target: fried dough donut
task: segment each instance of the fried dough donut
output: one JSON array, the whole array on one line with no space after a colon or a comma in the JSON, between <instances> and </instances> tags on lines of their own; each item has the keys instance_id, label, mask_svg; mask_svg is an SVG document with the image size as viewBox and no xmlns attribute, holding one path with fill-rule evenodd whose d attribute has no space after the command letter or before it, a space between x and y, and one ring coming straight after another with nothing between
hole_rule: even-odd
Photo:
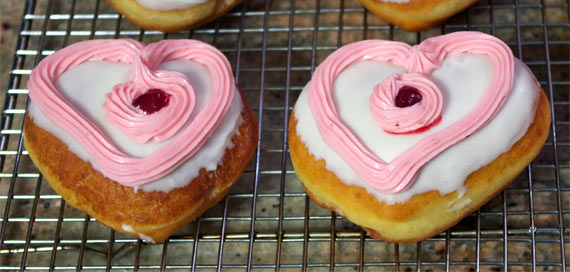
<instances>
[{"instance_id":1,"label":"fried dough donut","mask_svg":"<svg viewBox=\"0 0 570 272\"><path fill-rule=\"evenodd\" d=\"M205 211L219 202L238 179L253 157L257 143L257 121L253 112L242 97L245 106L241 114L243 121L238 133L231 139L234 147L227 150L219 166L213 172L202 168L198 176L187 185L167 192L147 192L122 185L104 176L93 168L91 164L81 159L67 148L65 144L56 137L36 125L33 119L27 116L24 128L24 143L30 157L51 187L66 200L69 205L85 212L103 224L119 232L139 237L147 242L160 242L195 219Z\"/></svg>"},{"instance_id":2,"label":"fried dough donut","mask_svg":"<svg viewBox=\"0 0 570 272\"><path fill-rule=\"evenodd\" d=\"M407 31L420 31L428 29L439 24L448 18L462 11L477 1L475 0L463 0L459 1L453 0L411 0L407 1L389 0L360 0L365 7L374 14Z\"/></svg>"},{"instance_id":3,"label":"fried dough donut","mask_svg":"<svg viewBox=\"0 0 570 272\"><path fill-rule=\"evenodd\" d=\"M132 22L141 27L148 30L157 30L165 32L174 32L186 29L193 28L211 21L221 16L243 1L244 0L206 0L206 2L180 9L164 10L151 9L143 6L136 0L105 0L111 5Z\"/></svg>"},{"instance_id":4,"label":"fried dough donut","mask_svg":"<svg viewBox=\"0 0 570 272\"><path fill-rule=\"evenodd\" d=\"M548 136L550 121L550 106L545 94L541 91L540 99L533 124L529 128L525 135L515 144L511 150L503 154L486 166L470 174L464 183L468 190L460 197L457 191L443 196L437 191L431 191L414 196L409 200L403 203L389 204L381 201L361 187L346 184L333 173L327 169L324 160L318 160L311 154L296 132L297 121L292 112L289 130L289 145L292 162L296 173L311 199L322 207L336 212L345 218L359 225L372 237L393 242L417 242L434 236L451 227L489 201L513 181L539 153ZM454 204L457 209L448 211Z\"/></svg>"},{"instance_id":5,"label":"fried dough donut","mask_svg":"<svg viewBox=\"0 0 570 272\"><path fill-rule=\"evenodd\" d=\"M257 121L242 92L236 87L230 63L220 51L205 43L193 40L165 40L147 45L133 40L93 40L76 43L58 51L42 60L32 72L28 85L31 100L24 125L24 144L32 160L54 190L69 204L117 231L136 236L148 242L160 242L193 220L224 197L231 185L236 182L251 160L257 145Z\"/></svg>"},{"instance_id":6,"label":"fried dough donut","mask_svg":"<svg viewBox=\"0 0 570 272\"><path fill-rule=\"evenodd\" d=\"M290 117L289 134L290 154L295 171L311 199L324 208L334 211L366 230L370 236L394 242L417 242L431 237L452 226L487 202L507 186L539 153L548 136L550 123L550 104L539 84L528 67L514 57L508 46L493 36L477 32L457 32L431 38L416 46L391 41L371 40L348 44L335 51L320 64L298 99Z\"/></svg>"}]
</instances>

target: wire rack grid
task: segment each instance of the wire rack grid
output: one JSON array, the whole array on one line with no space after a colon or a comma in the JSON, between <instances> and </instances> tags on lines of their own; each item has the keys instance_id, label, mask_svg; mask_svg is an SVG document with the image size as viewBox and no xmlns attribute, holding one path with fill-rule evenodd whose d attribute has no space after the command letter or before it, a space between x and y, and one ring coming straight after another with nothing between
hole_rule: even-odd
<instances>
[{"instance_id":1,"label":"wire rack grid","mask_svg":"<svg viewBox=\"0 0 570 272\"><path fill-rule=\"evenodd\" d=\"M570 199L569 124L570 11L568 1L544 0L481 1L437 27L417 34L403 31L370 14L355 0L335 0L247 1L220 19L195 30L169 34L139 29L101 0L27 0L2 113L0 152L0 208L3 212L0 234L0 270L180 270L333 271L567 271L570 246ZM517 56L529 66L550 98L553 121L550 137L536 160L505 190L476 212L441 234L416 244L394 244L366 236L364 232L338 215L320 208L307 197L292 168L287 149L288 118L292 105L317 64L342 44L365 39L390 39L414 44L429 37L458 30L477 30L493 34L505 41ZM162 244L147 244L138 239L112 231L88 216L70 207L43 180L22 145L22 128L27 102L26 82L33 67L44 57L69 44L83 40L101 38L133 38L147 43L169 38L194 38L213 44L226 54L233 66L237 83L258 115L260 139L255 159L225 199Z\"/></svg>"}]
</instances>

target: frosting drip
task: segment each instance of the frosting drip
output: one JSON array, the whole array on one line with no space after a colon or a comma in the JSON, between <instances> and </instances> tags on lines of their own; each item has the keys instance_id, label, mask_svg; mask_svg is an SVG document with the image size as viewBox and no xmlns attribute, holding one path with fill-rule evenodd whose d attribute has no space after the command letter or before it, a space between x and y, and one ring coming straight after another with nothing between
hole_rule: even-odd
<instances>
[{"instance_id":1,"label":"frosting drip","mask_svg":"<svg viewBox=\"0 0 570 272\"><path fill-rule=\"evenodd\" d=\"M54 123L75 138L89 153L98 169L107 177L127 186L141 185L165 176L197 152L214 130L229 108L234 95L234 80L229 63L222 53L210 45L195 40L166 40L146 46L133 40L94 40L79 43L69 46L44 59L33 71L28 84L31 99L43 114ZM179 93L173 95L170 102L179 106L172 105L154 114L144 117L166 118L160 114L186 115L191 113L172 112L166 109L187 109L192 102L189 82L182 80L182 75L176 72L157 71L151 72L162 62L172 60L185 60L195 62L205 66L212 77L212 91L211 98L202 110L186 126L183 117L170 124L166 131L178 130L178 136L148 156L142 157L129 156L115 146L101 130L66 100L54 85L55 80L67 70L82 63L95 60L101 60L134 64L134 72L130 73L131 86L141 85L171 90L172 85L189 83L186 87L187 98L184 102ZM113 89L113 93L120 89L118 96L122 95L121 103L131 102L138 88L128 88L129 82ZM119 113L113 116L123 116L122 122L137 114L130 111L123 115ZM158 83L148 82L157 76ZM153 137L160 137L161 133L153 133ZM176 103L172 100L177 94ZM141 65L148 67L147 71Z\"/></svg>"},{"instance_id":2,"label":"frosting drip","mask_svg":"<svg viewBox=\"0 0 570 272\"><path fill-rule=\"evenodd\" d=\"M441 92L434 83L422 74L412 73L407 74L395 75L390 76L374 87L373 93L370 97L370 108L374 118L380 127L382 127L385 131L393 133L404 133L411 132L430 125L440 117L443 107L443 98ZM402 108L397 106L395 102L400 89L406 86L415 88L421 96L421 101L411 106Z\"/></svg>"},{"instance_id":3,"label":"frosting drip","mask_svg":"<svg viewBox=\"0 0 570 272\"><path fill-rule=\"evenodd\" d=\"M183 9L187 8L207 2L208 0L136 0L140 5L144 7L149 9L160 10L170 10Z\"/></svg>"},{"instance_id":4,"label":"frosting drip","mask_svg":"<svg viewBox=\"0 0 570 272\"><path fill-rule=\"evenodd\" d=\"M343 158L363 181L376 190L386 193L396 193L407 189L412 183L419 170L428 162L443 151L473 133L491 119L501 107L511 90L514 72L514 64L512 52L503 42L493 36L476 32L457 32L428 39L418 46L414 47L398 42L371 40L353 43L340 48L328 57L317 69L308 87L309 105L319 131L327 145ZM385 162L368 149L340 119L331 93L334 80L344 69L357 62L367 60L384 61L406 68L408 73L430 74L448 56L466 52L475 53L488 56L494 68L494 73L487 91L479 103L465 117L451 125L444 130L433 134L421 140L409 150L389 162Z\"/></svg>"}]
</instances>

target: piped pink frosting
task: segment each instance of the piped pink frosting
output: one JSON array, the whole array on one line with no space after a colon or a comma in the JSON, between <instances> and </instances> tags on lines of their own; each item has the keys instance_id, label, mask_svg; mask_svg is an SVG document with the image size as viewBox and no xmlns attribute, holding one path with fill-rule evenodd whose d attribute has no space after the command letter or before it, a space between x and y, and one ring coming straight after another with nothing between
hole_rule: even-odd
<instances>
[{"instance_id":1,"label":"piped pink frosting","mask_svg":"<svg viewBox=\"0 0 570 272\"><path fill-rule=\"evenodd\" d=\"M440 117L443 106L443 97L438 87L423 74L413 73L398 75L393 75L388 77L380 83L375 86L373 93L370 97L370 106L372 114L377 123L387 132L396 133L404 133L411 132L430 125ZM396 106L394 102L399 91L403 86L408 86L416 88L422 97L421 101L409 107L401 108Z\"/></svg>"},{"instance_id":2,"label":"piped pink frosting","mask_svg":"<svg viewBox=\"0 0 570 272\"><path fill-rule=\"evenodd\" d=\"M186 122L190 116L195 105L195 96L193 88L186 76L181 73L173 71L153 71L157 67L149 67L149 62L139 55L132 64L132 68L130 76L133 80L120 84L114 85L112 92L105 95L107 99L103 106L106 111L106 117L109 122L119 127L126 134L140 144L144 143L152 139L157 142L160 142L168 139L175 135L178 131ZM138 97L144 94L151 88L156 88L167 91L170 96L168 106L152 114L146 114L140 109L133 106L133 101ZM156 45L152 44L148 47Z\"/></svg>"},{"instance_id":3,"label":"piped pink frosting","mask_svg":"<svg viewBox=\"0 0 570 272\"><path fill-rule=\"evenodd\" d=\"M419 170L428 162L447 148L467 137L484 125L497 113L510 93L513 82L514 70L514 58L508 46L493 36L478 32L456 32L428 39L414 47L398 42L375 40L368 40L354 43L344 46L333 53L317 68L308 87L310 108L320 133L327 145L345 161L362 180L374 189L384 193L396 193L407 189L412 183ZM391 96L394 89L390 85L397 85L398 78L389 78L376 87L371 98L371 107L375 118L380 125L391 122L382 120L382 115L393 117L404 123L417 124L414 120L438 119L437 109L443 105L438 91L424 89L433 88L428 77L431 72L439 67L445 58L451 55L465 52L487 55L494 67L494 73L487 91L478 104L463 118L446 128L424 138L411 148L388 163L382 160L367 148L339 118L332 95L332 89L336 78L344 69L357 62L367 60L387 62L406 68L408 75L402 75L399 80L411 80L422 93L429 92L433 97L427 105L418 105L416 114L428 113L422 117L409 115L405 107L398 113L388 113L384 110L389 108L389 100L386 106L382 105L382 96ZM419 86L422 81L426 86Z\"/></svg>"},{"instance_id":4,"label":"piped pink frosting","mask_svg":"<svg viewBox=\"0 0 570 272\"><path fill-rule=\"evenodd\" d=\"M77 43L60 50L44 59L33 71L28 82L29 94L33 102L48 119L74 137L89 153L98 169L104 175L124 185L133 186L144 184L165 176L197 152L217 126L229 108L235 91L234 79L229 62L221 52L206 43L193 40L166 40L146 46L134 40L94 40ZM55 80L66 71L82 63L94 60L100 60L133 64L130 81L115 86L105 102L108 120L115 124L139 143L152 139L159 141L172 138L170 142L146 157L138 158L127 155L117 148L102 131L66 100L54 85ZM168 60L186 60L202 64L209 70L213 85L212 93L206 105L192 120L188 120L195 103L195 97L191 82L179 72L156 70L160 63ZM155 113L146 115L132 106L132 100L151 88L160 88L171 96L168 106Z\"/></svg>"}]
</instances>

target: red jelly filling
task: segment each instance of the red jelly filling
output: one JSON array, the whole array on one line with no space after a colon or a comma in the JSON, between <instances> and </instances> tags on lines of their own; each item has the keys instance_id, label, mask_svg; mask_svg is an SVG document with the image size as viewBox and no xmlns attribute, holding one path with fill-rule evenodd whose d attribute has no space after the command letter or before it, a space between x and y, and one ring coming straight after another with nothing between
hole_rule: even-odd
<instances>
[{"instance_id":1,"label":"red jelly filling","mask_svg":"<svg viewBox=\"0 0 570 272\"><path fill-rule=\"evenodd\" d=\"M133 106L142 110L146 114L151 114L159 110L168 105L170 95L160 89L154 88L147 91L147 92L140 96L136 98L133 102Z\"/></svg>"},{"instance_id":2,"label":"red jelly filling","mask_svg":"<svg viewBox=\"0 0 570 272\"><path fill-rule=\"evenodd\" d=\"M400 88L398 93L395 99L395 105L400 108L410 107L411 106L421 101L422 97L417 88L416 88L409 86L404 86Z\"/></svg>"}]
</instances>

